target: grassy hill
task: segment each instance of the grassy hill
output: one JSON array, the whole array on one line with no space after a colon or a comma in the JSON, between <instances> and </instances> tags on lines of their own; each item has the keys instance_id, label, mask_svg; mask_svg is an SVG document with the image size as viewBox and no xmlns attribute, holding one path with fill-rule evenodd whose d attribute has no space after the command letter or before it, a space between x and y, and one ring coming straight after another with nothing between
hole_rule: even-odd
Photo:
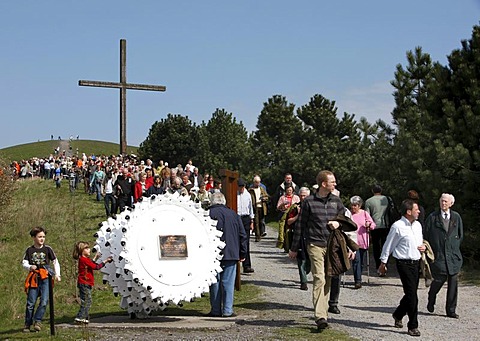
<instances>
[{"instance_id":1,"label":"grassy hill","mask_svg":"<svg viewBox=\"0 0 480 341\"><path fill-rule=\"evenodd\" d=\"M82 153L99 155L115 155L119 153L119 145L115 143L92 140L74 140L70 142L66 140L61 141L57 140L47 140L19 145L0 149L0 157L6 161L9 162L16 160L28 159L34 157L46 157L54 153L54 149L61 145L62 141L64 146L68 146L68 150L73 156L78 152L80 156ZM127 153L131 154L132 153L136 154L138 147L132 146L127 146Z\"/></svg>"}]
</instances>

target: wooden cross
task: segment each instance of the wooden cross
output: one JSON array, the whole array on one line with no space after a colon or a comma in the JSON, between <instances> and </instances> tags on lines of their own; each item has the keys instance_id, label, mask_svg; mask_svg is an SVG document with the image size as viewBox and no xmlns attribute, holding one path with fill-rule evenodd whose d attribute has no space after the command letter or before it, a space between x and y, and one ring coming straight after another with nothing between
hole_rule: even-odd
<instances>
[{"instance_id":1,"label":"wooden cross","mask_svg":"<svg viewBox=\"0 0 480 341\"><path fill-rule=\"evenodd\" d=\"M238 172L225 169L220 169L219 173L222 179L222 191L225 196L226 200L226 206L236 212L238 211L237 204L237 198L238 186L237 181L239 177L239 173ZM235 281L235 289L240 292L241 289L241 263L242 262L238 261ZM243 223L242 226L243 229Z\"/></svg>"},{"instance_id":2,"label":"wooden cross","mask_svg":"<svg viewBox=\"0 0 480 341\"><path fill-rule=\"evenodd\" d=\"M101 87L106 88L116 88L120 89L120 154L125 155L127 147L126 136L126 89L136 90L159 91L166 91L166 86L139 84L127 83L126 74L126 40L121 38L120 43L120 82L91 81L87 80L79 80L79 86Z\"/></svg>"}]
</instances>

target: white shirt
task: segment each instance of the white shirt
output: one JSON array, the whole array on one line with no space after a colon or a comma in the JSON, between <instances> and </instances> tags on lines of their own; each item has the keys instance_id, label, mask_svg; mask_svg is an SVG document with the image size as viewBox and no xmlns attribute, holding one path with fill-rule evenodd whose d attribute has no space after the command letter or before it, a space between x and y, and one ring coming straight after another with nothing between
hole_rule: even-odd
<instances>
[{"instance_id":1,"label":"white shirt","mask_svg":"<svg viewBox=\"0 0 480 341\"><path fill-rule=\"evenodd\" d=\"M357 237L357 230L353 231L347 232L344 233L352 240L353 240L356 244L358 240ZM350 210L347 208L345 208L345 212L344 215L349 218L351 219L352 218L352 214Z\"/></svg>"},{"instance_id":2,"label":"white shirt","mask_svg":"<svg viewBox=\"0 0 480 341\"><path fill-rule=\"evenodd\" d=\"M415 221L411 224L404 216L393 224L383 247L380 259L382 263L387 263L390 253L394 258L402 260L418 260L421 258L421 254L417 247L423 244L422 225L417 221Z\"/></svg>"},{"instance_id":3,"label":"white shirt","mask_svg":"<svg viewBox=\"0 0 480 341\"><path fill-rule=\"evenodd\" d=\"M260 187L257 187L253 188L254 190L256 201L256 206L258 207L262 207L261 195L261 191Z\"/></svg>"},{"instance_id":4,"label":"white shirt","mask_svg":"<svg viewBox=\"0 0 480 341\"><path fill-rule=\"evenodd\" d=\"M238 192L237 195L237 212L239 216L249 215L251 219L254 219L254 214L252 202L250 193L245 189L242 193Z\"/></svg>"},{"instance_id":5,"label":"white shirt","mask_svg":"<svg viewBox=\"0 0 480 341\"><path fill-rule=\"evenodd\" d=\"M112 194L113 192L113 179L108 179L106 183L105 189L105 193L108 194Z\"/></svg>"},{"instance_id":6,"label":"white shirt","mask_svg":"<svg viewBox=\"0 0 480 341\"><path fill-rule=\"evenodd\" d=\"M194 183L193 181L194 188L195 187L199 187L198 179L198 175L193 174Z\"/></svg>"},{"instance_id":7,"label":"white shirt","mask_svg":"<svg viewBox=\"0 0 480 341\"><path fill-rule=\"evenodd\" d=\"M441 217L444 219L449 220L450 218L450 211L449 209L446 211L441 211ZM447 214L447 216L445 219L445 214Z\"/></svg>"}]
</instances>

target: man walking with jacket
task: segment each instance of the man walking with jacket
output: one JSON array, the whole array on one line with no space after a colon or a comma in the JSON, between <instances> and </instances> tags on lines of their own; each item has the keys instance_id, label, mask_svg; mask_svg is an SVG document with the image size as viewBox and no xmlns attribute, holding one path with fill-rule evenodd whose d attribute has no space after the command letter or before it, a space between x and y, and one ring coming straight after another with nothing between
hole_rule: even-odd
<instances>
[{"instance_id":1,"label":"man walking with jacket","mask_svg":"<svg viewBox=\"0 0 480 341\"><path fill-rule=\"evenodd\" d=\"M386 270L386 264L391 253L395 259L398 272L403 288L404 294L398 306L392 315L394 319L394 326L398 328L403 328L402 318L408 314L408 335L417 337L421 335L418 329L418 302L419 264L421 253L425 251L425 245L423 244L422 227L417 220L420 212L417 203L410 199L407 199L402 202L401 209L402 217L393 224L383 247L380 259L381 263L377 271L381 274L385 274Z\"/></svg>"},{"instance_id":2,"label":"man walking with jacket","mask_svg":"<svg viewBox=\"0 0 480 341\"><path fill-rule=\"evenodd\" d=\"M297 258L297 252L301 246L301 242L302 234L307 246L307 250L311 263L311 270L313 277L313 299L315 322L319 331L328 327L327 316L328 318L328 301L331 283L331 277L326 274L325 267L327 256L327 243L330 233L330 229L339 228L339 223L334 221L338 215L345 213L345 208L339 197L333 194L336 184L336 180L334 174L330 171L324 170L319 172L316 179L320 189L312 196L307 197L303 203L298 223L301 229L295 229L294 236L289 253L289 257L293 259Z\"/></svg>"}]
</instances>

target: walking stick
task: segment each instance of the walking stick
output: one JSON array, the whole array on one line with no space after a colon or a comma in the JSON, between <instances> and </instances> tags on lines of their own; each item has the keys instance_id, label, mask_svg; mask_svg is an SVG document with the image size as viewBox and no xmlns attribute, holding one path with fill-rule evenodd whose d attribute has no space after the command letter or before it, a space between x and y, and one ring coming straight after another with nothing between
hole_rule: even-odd
<instances>
[{"instance_id":1,"label":"walking stick","mask_svg":"<svg viewBox=\"0 0 480 341\"><path fill-rule=\"evenodd\" d=\"M53 279L51 274L49 270L48 278L49 296L49 304L50 320L49 318L50 326L50 333L53 337L55 334L54 317L54 313L53 286Z\"/></svg>"},{"instance_id":2,"label":"walking stick","mask_svg":"<svg viewBox=\"0 0 480 341\"><path fill-rule=\"evenodd\" d=\"M370 231L369 229L367 230L368 236L368 246L366 250L366 257L367 275L367 282L369 285L370 269L370 260L369 256L370 240Z\"/></svg>"},{"instance_id":3,"label":"walking stick","mask_svg":"<svg viewBox=\"0 0 480 341\"><path fill-rule=\"evenodd\" d=\"M369 285L370 269L370 265L369 254L369 250L368 248L366 252L367 260L366 259L367 267L367 282Z\"/></svg>"},{"instance_id":4,"label":"walking stick","mask_svg":"<svg viewBox=\"0 0 480 341\"><path fill-rule=\"evenodd\" d=\"M241 262L239 261L237 261L236 268L235 286L235 289L238 291L242 290L241 289L241 265L240 267Z\"/></svg>"}]
</instances>

